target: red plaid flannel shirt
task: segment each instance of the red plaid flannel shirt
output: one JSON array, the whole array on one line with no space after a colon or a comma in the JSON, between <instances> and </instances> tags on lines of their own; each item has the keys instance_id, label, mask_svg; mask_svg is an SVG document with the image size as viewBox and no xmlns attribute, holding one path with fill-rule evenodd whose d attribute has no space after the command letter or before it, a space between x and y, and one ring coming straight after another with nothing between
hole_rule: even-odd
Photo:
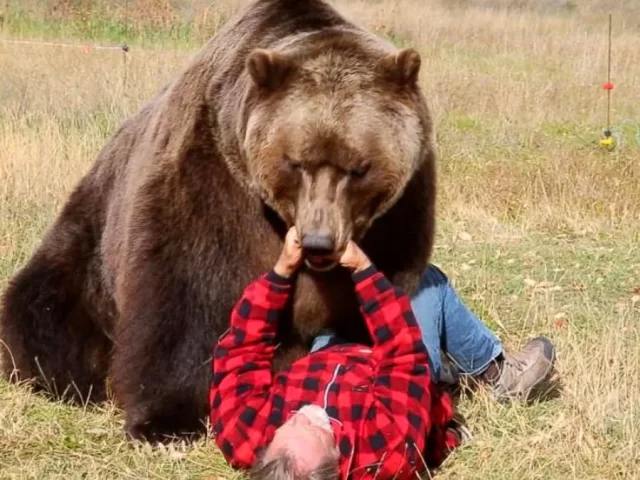
<instances>
[{"instance_id":1,"label":"red plaid flannel shirt","mask_svg":"<svg viewBox=\"0 0 640 480\"><path fill-rule=\"evenodd\" d=\"M340 467L343 478L416 478L416 472L439 466L448 452L457 445L454 435L446 428L454 413L450 397L436 388L430 377L426 350L408 298L388 281L384 275L372 267L353 275L360 308L373 340L373 348L352 343L327 347L298 360L283 372L272 374L272 361L275 350L276 325L290 295L290 281L270 271L248 286L232 313L230 329L220 339L214 349L213 380L209 396L212 433L225 458L233 467L247 469L253 465L260 451L272 440L275 430L303 406L310 403L322 406L331 418L334 432L341 456Z\"/></svg>"}]
</instances>

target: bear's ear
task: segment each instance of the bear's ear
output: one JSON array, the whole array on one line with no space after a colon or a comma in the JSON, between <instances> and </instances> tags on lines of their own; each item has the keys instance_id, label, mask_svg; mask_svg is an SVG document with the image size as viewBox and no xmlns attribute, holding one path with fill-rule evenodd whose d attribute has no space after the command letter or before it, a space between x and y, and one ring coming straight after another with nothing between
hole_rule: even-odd
<instances>
[{"instance_id":1,"label":"bear's ear","mask_svg":"<svg viewBox=\"0 0 640 480\"><path fill-rule=\"evenodd\" d=\"M260 49L254 49L248 56L246 62L247 69L254 82L260 87L272 90L281 85L285 77L292 67L292 62L287 58L282 55L270 50Z\"/></svg>"},{"instance_id":2,"label":"bear's ear","mask_svg":"<svg viewBox=\"0 0 640 480\"><path fill-rule=\"evenodd\" d=\"M407 48L401 50L382 59L380 66L383 74L389 79L401 85L408 85L416 83L421 65L421 58L418 52L412 48Z\"/></svg>"}]
</instances>

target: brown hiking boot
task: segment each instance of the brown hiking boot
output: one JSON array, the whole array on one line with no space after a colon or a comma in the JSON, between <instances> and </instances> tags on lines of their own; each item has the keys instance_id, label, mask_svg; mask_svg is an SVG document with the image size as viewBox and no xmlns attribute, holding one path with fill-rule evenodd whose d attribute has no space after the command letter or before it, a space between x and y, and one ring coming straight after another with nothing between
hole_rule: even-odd
<instances>
[{"instance_id":1,"label":"brown hiking boot","mask_svg":"<svg viewBox=\"0 0 640 480\"><path fill-rule=\"evenodd\" d=\"M530 340L520 352L514 353L505 353L502 362L491 366L483 376L492 386L493 393L497 400L501 401L512 400L528 400L532 392L551 376L555 360L555 348L547 337L540 336Z\"/></svg>"}]
</instances>

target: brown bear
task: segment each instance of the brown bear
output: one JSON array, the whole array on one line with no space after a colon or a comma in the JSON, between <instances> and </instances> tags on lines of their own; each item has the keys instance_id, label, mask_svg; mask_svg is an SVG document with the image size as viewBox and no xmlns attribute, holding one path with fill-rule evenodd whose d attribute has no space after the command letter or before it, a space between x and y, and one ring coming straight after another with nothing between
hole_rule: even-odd
<instances>
[{"instance_id":1,"label":"brown bear","mask_svg":"<svg viewBox=\"0 0 640 480\"><path fill-rule=\"evenodd\" d=\"M350 22L322 0L256 0L221 29L179 75L115 133L70 196L64 208L29 261L7 285L0 314L4 375L33 381L34 387L73 399L100 401L106 398L108 378L116 404L126 411L125 430L131 438L162 441L165 435L202 435L206 420L213 343L228 328L229 314L247 284L275 264L288 226L297 226L306 260L296 279L294 300L278 334L280 362L284 364L309 350L311 338L330 325L344 338L366 342L370 340L360 317L349 274L330 260L353 238L392 281L412 293L431 253L434 232L435 160L431 119L418 80L420 57L413 49L400 50Z\"/></svg>"}]
</instances>

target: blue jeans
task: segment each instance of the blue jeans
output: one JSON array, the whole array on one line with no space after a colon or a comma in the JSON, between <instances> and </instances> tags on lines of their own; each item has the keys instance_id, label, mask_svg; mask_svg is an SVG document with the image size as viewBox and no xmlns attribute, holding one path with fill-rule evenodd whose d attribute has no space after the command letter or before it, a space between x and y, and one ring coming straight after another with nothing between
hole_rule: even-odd
<instances>
[{"instance_id":1,"label":"blue jeans","mask_svg":"<svg viewBox=\"0 0 640 480\"><path fill-rule=\"evenodd\" d=\"M447 354L460 372L473 376L483 372L495 358L503 352L502 344L494 334L473 314L456 293L445 274L437 267L430 264L421 278L418 291L411 299L412 309L422 332L423 341L429 354L429 362L433 380L439 383L443 369L443 351ZM331 331L327 331L315 338L312 347L312 352L331 344L343 342Z\"/></svg>"}]
</instances>

